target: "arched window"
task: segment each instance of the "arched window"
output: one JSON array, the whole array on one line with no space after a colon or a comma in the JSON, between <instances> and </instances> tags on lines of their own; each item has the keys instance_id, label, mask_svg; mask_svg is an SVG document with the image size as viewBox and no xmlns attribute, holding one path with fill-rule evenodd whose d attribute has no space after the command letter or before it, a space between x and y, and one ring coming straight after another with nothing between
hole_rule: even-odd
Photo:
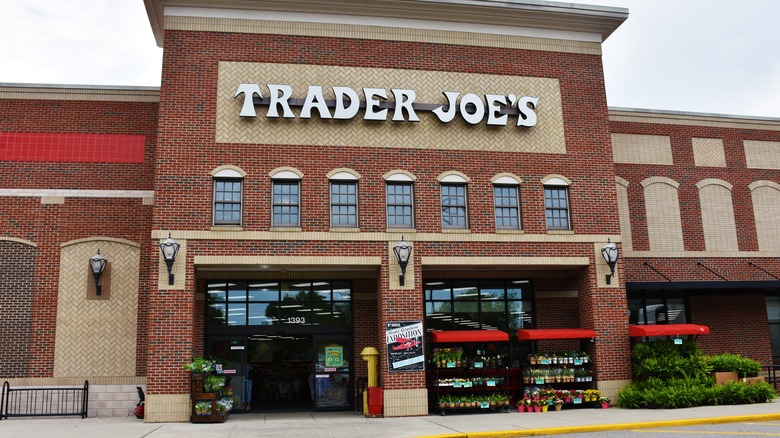
<instances>
[{"instance_id":1,"label":"arched window","mask_svg":"<svg viewBox=\"0 0 780 438\"><path fill-rule=\"evenodd\" d=\"M548 230L571 230L570 210L569 199L569 189L570 181L562 176L554 175L550 175L541 180L544 187L546 225Z\"/></svg>"},{"instance_id":2,"label":"arched window","mask_svg":"<svg viewBox=\"0 0 780 438\"><path fill-rule=\"evenodd\" d=\"M240 226L242 223L243 181L246 174L243 170L235 166L222 166L212 171L213 183L213 225L236 225Z\"/></svg>"},{"instance_id":3,"label":"arched window","mask_svg":"<svg viewBox=\"0 0 780 438\"><path fill-rule=\"evenodd\" d=\"M394 171L384 175L386 184L386 219L388 228L399 228L410 229L414 228L414 188L413 184L415 179L414 175L403 171Z\"/></svg>"},{"instance_id":4,"label":"arched window","mask_svg":"<svg viewBox=\"0 0 780 438\"><path fill-rule=\"evenodd\" d=\"M302 173L296 169L290 168L282 168L273 170L270 175L272 180L272 212L271 227L286 227L295 228L300 227L300 204L301 200L300 196Z\"/></svg>"}]
</instances>

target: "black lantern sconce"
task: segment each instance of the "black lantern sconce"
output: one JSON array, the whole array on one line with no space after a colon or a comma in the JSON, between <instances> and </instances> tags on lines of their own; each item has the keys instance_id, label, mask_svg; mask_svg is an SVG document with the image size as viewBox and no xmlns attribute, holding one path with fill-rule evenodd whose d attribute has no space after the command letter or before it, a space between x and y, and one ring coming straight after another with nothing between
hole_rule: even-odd
<instances>
[{"instance_id":1,"label":"black lantern sconce","mask_svg":"<svg viewBox=\"0 0 780 438\"><path fill-rule=\"evenodd\" d=\"M100 278L107 264L107 259L101 255L99 249L96 255L92 256L89 260L89 267L94 279L95 289L95 294L99 297L102 293L101 285L99 283Z\"/></svg>"},{"instance_id":2,"label":"black lantern sconce","mask_svg":"<svg viewBox=\"0 0 780 438\"><path fill-rule=\"evenodd\" d=\"M405 271L409 261L413 248L405 242L402 235L401 242L393 248L396 257L399 265L401 269L401 274L399 277L399 282L400 286L404 286Z\"/></svg>"},{"instance_id":3,"label":"black lantern sconce","mask_svg":"<svg viewBox=\"0 0 780 438\"><path fill-rule=\"evenodd\" d=\"M611 279L615 272L615 266L618 260L619 256L619 247L616 245L608 238L608 242L606 246L601 250L603 256L606 262L610 268L610 274L606 275L606 283L608 286L611 282Z\"/></svg>"},{"instance_id":4,"label":"black lantern sconce","mask_svg":"<svg viewBox=\"0 0 780 438\"><path fill-rule=\"evenodd\" d=\"M168 238L160 244L160 248L167 267L169 277L168 278L168 284L173 286L174 282L174 275L172 272L172 268L179 250L180 246L178 242L171 238L170 232Z\"/></svg>"}]
</instances>

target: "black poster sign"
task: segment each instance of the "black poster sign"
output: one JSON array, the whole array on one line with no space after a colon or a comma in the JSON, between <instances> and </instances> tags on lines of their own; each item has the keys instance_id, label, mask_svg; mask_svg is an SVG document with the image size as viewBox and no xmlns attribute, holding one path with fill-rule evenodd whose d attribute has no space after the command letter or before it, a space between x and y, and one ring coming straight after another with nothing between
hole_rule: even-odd
<instances>
[{"instance_id":1,"label":"black poster sign","mask_svg":"<svg viewBox=\"0 0 780 438\"><path fill-rule=\"evenodd\" d=\"M422 321L404 321L402 322L386 322L386 338L388 369L391 372L404 371L424 371L423 328Z\"/></svg>"}]
</instances>

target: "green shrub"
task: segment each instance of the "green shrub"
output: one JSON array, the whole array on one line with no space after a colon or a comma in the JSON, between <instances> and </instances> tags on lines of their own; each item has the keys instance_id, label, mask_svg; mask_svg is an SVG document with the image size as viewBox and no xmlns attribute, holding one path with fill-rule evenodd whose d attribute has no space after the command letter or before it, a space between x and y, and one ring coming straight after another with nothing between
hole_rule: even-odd
<instances>
[{"instance_id":1,"label":"green shrub","mask_svg":"<svg viewBox=\"0 0 780 438\"><path fill-rule=\"evenodd\" d=\"M761 372L761 367L760 363L754 360L737 354L725 353L708 358L714 370L725 372L736 372L741 377L757 377Z\"/></svg>"}]
</instances>

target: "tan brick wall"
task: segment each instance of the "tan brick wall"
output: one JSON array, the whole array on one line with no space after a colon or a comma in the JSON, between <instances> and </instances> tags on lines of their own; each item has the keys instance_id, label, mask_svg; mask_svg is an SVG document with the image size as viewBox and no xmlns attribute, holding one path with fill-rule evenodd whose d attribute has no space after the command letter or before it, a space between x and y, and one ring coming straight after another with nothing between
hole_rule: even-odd
<instances>
[{"instance_id":1,"label":"tan brick wall","mask_svg":"<svg viewBox=\"0 0 780 438\"><path fill-rule=\"evenodd\" d=\"M226 62L219 63L216 127L216 141L225 143L365 146L399 148L497 151L566 154L559 79L412 70L304 65ZM266 107L257 107L257 118L248 119L239 117L244 97L234 98L239 83L256 83L267 94L266 84L289 84L293 90L292 98L304 98L309 85L322 85L325 98L333 101L331 86L350 86L363 100L363 87L384 88L392 100L391 88L413 89L417 94L416 103L445 103L444 90L464 93L528 96L540 98L536 111L538 118L537 126L528 128L516 127L517 116L509 116L506 126L471 125L456 117L451 123L443 124L431 112L418 112L420 122L391 122L392 110L388 111L388 120L371 123L362 120L362 111L351 120L340 120L322 123L317 112L311 119L269 119L265 117Z\"/></svg>"},{"instance_id":2,"label":"tan brick wall","mask_svg":"<svg viewBox=\"0 0 780 438\"><path fill-rule=\"evenodd\" d=\"M654 177L642 182L644 189L648 234L651 251L680 251L684 249L680 211L677 189L679 185L675 182L666 178Z\"/></svg>"},{"instance_id":3,"label":"tan brick wall","mask_svg":"<svg viewBox=\"0 0 780 438\"><path fill-rule=\"evenodd\" d=\"M692 143L695 165L699 167L726 167L726 161L723 140L714 138L692 138Z\"/></svg>"},{"instance_id":4,"label":"tan brick wall","mask_svg":"<svg viewBox=\"0 0 780 438\"><path fill-rule=\"evenodd\" d=\"M383 392L384 398L384 416L389 417L428 415L428 390L423 387L418 389L408 389L386 390Z\"/></svg>"},{"instance_id":5,"label":"tan brick wall","mask_svg":"<svg viewBox=\"0 0 780 438\"><path fill-rule=\"evenodd\" d=\"M629 251L633 248L632 243L631 221L628 194L628 181L616 176L616 183L618 206L618 210L620 222L621 234L623 244L622 251Z\"/></svg>"},{"instance_id":6,"label":"tan brick wall","mask_svg":"<svg viewBox=\"0 0 780 438\"><path fill-rule=\"evenodd\" d=\"M780 221L777 219L780 215L780 184L768 181L760 181L750 185L754 212L759 251L771 251L780 250Z\"/></svg>"},{"instance_id":7,"label":"tan brick wall","mask_svg":"<svg viewBox=\"0 0 780 438\"><path fill-rule=\"evenodd\" d=\"M702 221L706 251L738 251L738 244L733 204L731 193L732 185L722 180L708 179L697 184L700 200Z\"/></svg>"},{"instance_id":8,"label":"tan brick wall","mask_svg":"<svg viewBox=\"0 0 780 438\"><path fill-rule=\"evenodd\" d=\"M628 134L622 134L612 133L613 157L614 163L637 164L649 164L674 165L671 150L671 142L668 136Z\"/></svg>"},{"instance_id":9,"label":"tan brick wall","mask_svg":"<svg viewBox=\"0 0 780 438\"><path fill-rule=\"evenodd\" d=\"M83 376L134 376L136 372L137 325L138 317L138 286L140 255L140 248L128 242L117 239L80 240L79 242L62 246L57 311L57 330L55 342L54 377ZM88 260L98 249L111 266L110 300L87 300L87 289L90 278L87 266Z\"/></svg>"},{"instance_id":10,"label":"tan brick wall","mask_svg":"<svg viewBox=\"0 0 780 438\"><path fill-rule=\"evenodd\" d=\"M770 141L757 141L745 140L744 143L745 156L748 168L755 169L780 169L780 142Z\"/></svg>"}]
</instances>

